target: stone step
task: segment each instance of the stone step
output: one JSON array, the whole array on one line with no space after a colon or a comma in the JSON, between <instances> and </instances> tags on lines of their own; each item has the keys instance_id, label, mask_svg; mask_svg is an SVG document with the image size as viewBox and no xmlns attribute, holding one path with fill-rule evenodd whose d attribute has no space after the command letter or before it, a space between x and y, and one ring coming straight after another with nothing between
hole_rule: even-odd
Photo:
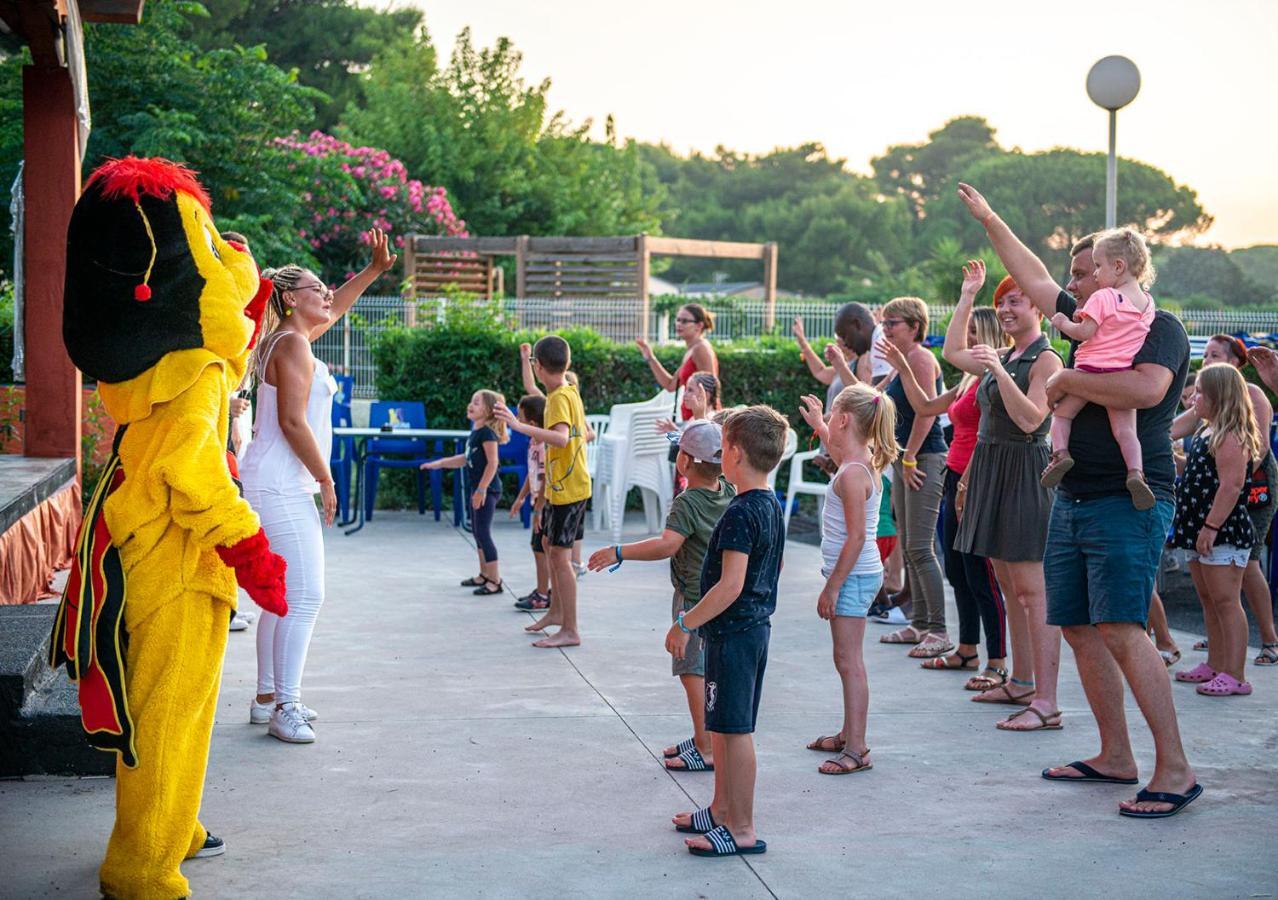
<instances>
[{"instance_id":1,"label":"stone step","mask_svg":"<svg viewBox=\"0 0 1278 900\"><path fill-rule=\"evenodd\" d=\"M53 670L46 664L50 633L57 607L54 603L44 603L18 606L0 606L0 778L33 775L109 775L114 773L116 754L97 750L88 743L81 727L77 692L63 668Z\"/></svg>"}]
</instances>

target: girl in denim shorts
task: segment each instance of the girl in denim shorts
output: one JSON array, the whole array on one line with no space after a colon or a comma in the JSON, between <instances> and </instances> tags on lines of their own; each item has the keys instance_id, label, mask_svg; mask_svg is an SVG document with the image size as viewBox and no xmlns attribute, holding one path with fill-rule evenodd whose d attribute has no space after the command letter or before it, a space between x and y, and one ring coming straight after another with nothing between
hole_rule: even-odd
<instances>
[{"instance_id":1,"label":"girl in denim shorts","mask_svg":"<svg viewBox=\"0 0 1278 900\"><path fill-rule=\"evenodd\" d=\"M1209 642L1208 660L1192 669L1175 673L1177 681L1197 684L1198 694L1220 697L1253 693L1244 673L1248 628L1240 597L1243 575L1256 536L1247 510L1248 476L1265 449L1242 374L1233 366L1221 363L1205 366L1198 375L1195 411L1203 423L1191 447L1184 473L1177 486L1177 507L1170 544L1189 551L1190 569L1202 603Z\"/></svg>"},{"instance_id":2,"label":"girl in denim shorts","mask_svg":"<svg viewBox=\"0 0 1278 900\"><path fill-rule=\"evenodd\" d=\"M895 460L898 450L895 438L895 408L889 397L861 383L845 388L833 401L828 424L822 420L820 400L813 396L804 397L803 415L819 436L838 466L827 493L822 520L823 575L827 579L818 601L818 615L830 622L836 667L842 683L844 722L839 734L820 737L808 745L808 749L839 754L820 765L819 772L832 775L851 774L872 768L865 736L869 697L868 681L861 651L867 612L882 585L883 569L876 541L882 486L881 473Z\"/></svg>"}]
</instances>

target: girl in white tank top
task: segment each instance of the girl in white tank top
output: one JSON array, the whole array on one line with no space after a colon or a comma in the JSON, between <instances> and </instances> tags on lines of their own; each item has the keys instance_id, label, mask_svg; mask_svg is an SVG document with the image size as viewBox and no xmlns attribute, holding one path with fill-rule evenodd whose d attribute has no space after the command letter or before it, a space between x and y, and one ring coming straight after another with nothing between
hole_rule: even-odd
<instances>
[{"instance_id":1,"label":"girl in white tank top","mask_svg":"<svg viewBox=\"0 0 1278 900\"><path fill-rule=\"evenodd\" d=\"M331 412L336 385L325 364L313 356L309 344L340 320L362 293L396 262L385 234L375 228L368 235L374 258L368 266L334 293L315 273L295 265L262 272L275 283L269 306L279 327L265 329L255 368L258 385L254 436L239 465L246 498L260 517L273 548L287 560L286 582L287 616L264 613L257 625L258 684L249 715L250 723L268 725L268 734L288 743L310 743L316 739L313 725L318 713L301 702L301 682L312 633L325 596L324 524L332 524L337 506L329 462L332 439ZM313 496L321 494L323 522ZM288 426L304 417L306 428Z\"/></svg>"},{"instance_id":2,"label":"girl in white tank top","mask_svg":"<svg viewBox=\"0 0 1278 900\"><path fill-rule=\"evenodd\" d=\"M826 580L817 602L817 614L830 622L836 668L842 683L843 719L839 733L818 737L807 748L837 754L820 765L818 772L832 775L851 774L872 768L866 737L869 689L862 653L866 614L882 583L883 569L875 539L882 491L881 473L896 458L895 409L890 398L862 382L843 389L833 400L828 424L822 419L822 403L816 396L804 396L802 414L821 439L838 467L827 492L822 521L822 573Z\"/></svg>"}]
</instances>

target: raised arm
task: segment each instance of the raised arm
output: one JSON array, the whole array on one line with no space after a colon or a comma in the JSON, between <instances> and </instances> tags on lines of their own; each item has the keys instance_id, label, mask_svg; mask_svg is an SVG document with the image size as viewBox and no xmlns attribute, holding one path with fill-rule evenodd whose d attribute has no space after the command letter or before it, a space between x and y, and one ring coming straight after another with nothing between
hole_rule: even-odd
<instances>
[{"instance_id":1,"label":"raised arm","mask_svg":"<svg viewBox=\"0 0 1278 900\"><path fill-rule=\"evenodd\" d=\"M665 370L656 357L647 341L640 337L635 342L658 384L664 390L674 392L678 386L676 377Z\"/></svg>"},{"instance_id":2,"label":"raised arm","mask_svg":"<svg viewBox=\"0 0 1278 900\"><path fill-rule=\"evenodd\" d=\"M313 330L309 337L312 342L322 335L341 319L353 306L358 299L376 279L391 268L397 260L397 255L389 252L389 236L379 228L373 228L367 233L372 251L372 260L364 269L334 291L329 321Z\"/></svg>"},{"instance_id":3,"label":"raised arm","mask_svg":"<svg viewBox=\"0 0 1278 900\"><path fill-rule=\"evenodd\" d=\"M983 196L975 188L961 182L958 187L959 195L973 217L984 226L990 241L1003 264L1018 286L1045 316L1050 317L1056 313L1056 299L1061 289L1039 258L1019 240L1007 225L991 208Z\"/></svg>"},{"instance_id":4,"label":"raised arm","mask_svg":"<svg viewBox=\"0 0 1278 900\"><path fill-rule=\"evenodd\" d=\"M833 370L845 387L857 383L858 378L850 367L842 348L837 343L828 343L824 351L826 359L831 363Z\"/></svg>"},{"instance_id":5,"label":"raised arm","mask_svg":"<svg viewBox=\"0 0 1278 900\"><path fill-rule=\"evenodd\" d=\"M947 327L942 353L944 359L966 373L980 376L985 370L984 365L974 358L968 346L968 334L974 301L984 283L986 274L984 261L975 259L963 266L963 282L959 300Z\"/></svg>"},{"instance_id":6,"label":"raised arm","mask_svg":"<svg viewBox=\"0 0 1278 900\"><path fill-rule=\"evenodd\" d=\"M896 346L885 340L881 340L878 345L878 349L897 372L911 407L917 414L937 416L946 412L951 404L957 399L961 381L936 397L929 397L917 380L905 357Z\"/></svg>"},{"instance_id":7,"label":"raised arm","mask_svg":"<svg viewBox=\"0 0 1278 900\"><path fill-rule=\"evenodd\" d=\"M522 384L525 394L537 396L545 396L537 384L532 369L531 360L532 346L528 343L521 343L519 348L520 354L520 364Z\"/></svg>"},{"instance_id":8,"label":"raised arm","mask_svg":"<svg viewBox=\"0 0 1278 900\"><path fill-rule=\"evenodd\" d=\"M802 358L812 375L821 383L828 386L834 379L835 373L833 368L824 364L812 348L806 337L802 317L796 316L792 325L792 330L800 349Z\"/></svg>"}]
</instances>

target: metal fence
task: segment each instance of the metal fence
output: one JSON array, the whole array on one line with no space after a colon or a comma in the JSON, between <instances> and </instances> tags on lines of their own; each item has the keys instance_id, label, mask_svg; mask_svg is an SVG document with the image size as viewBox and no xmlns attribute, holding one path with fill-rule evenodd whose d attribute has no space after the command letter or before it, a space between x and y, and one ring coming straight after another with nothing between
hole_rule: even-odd
<instances>
[{"instance_id":1,"label":"metal fence","mask_svg":"<svg viewBox=\"0 0 1278 900\"><path fill-rule=\"evenodd\" d=\"M423 327L439 319L449 303L466 301L432 300L412 303L395 296L368 296L360 298L353 312L316 342L315 353L335 371L354 375L356 398L375 399L375 364L371 347L376 336L391 326ZM643 303L636 299L553 299L527 298L500 300L508 327L550 331L567 327L588 327L613 340L626 343L640 335ZM1220 332L1268 336L1278 332L1278 311L1189 310L1179 314L1190 336L1201 338ZM762 299L721 302L701 301L716 315L715 342L757 337L766 334L767 309ZM776 301L774 333L789 334L794 317L802 317L807 335L814 343L833 339L834 314L839 305L826 301L785 299ZM673 339L673 312L653 311L646 339L655 343ZM938 337L954 307L947 305L929 306L929 335Z\"/></svg>"}]
</instances>

